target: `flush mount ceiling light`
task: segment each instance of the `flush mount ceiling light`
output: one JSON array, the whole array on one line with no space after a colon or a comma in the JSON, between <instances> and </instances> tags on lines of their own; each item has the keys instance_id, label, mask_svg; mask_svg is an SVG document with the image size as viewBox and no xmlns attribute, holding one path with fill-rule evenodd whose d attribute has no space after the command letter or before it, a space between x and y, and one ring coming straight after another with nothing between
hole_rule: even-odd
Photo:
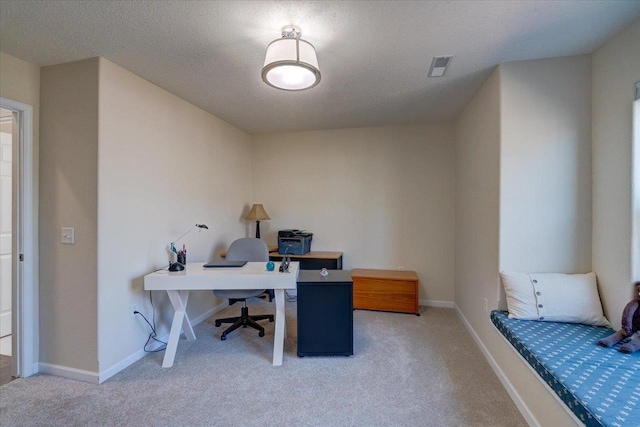
<instances>
[{"instance_id":1,"label":"flush mount ceiling light","mask_svg":"<svg viewBox=\"0 0 640 427\"><path fill-rule=\"evenodd\" d=\"M264 66L262 70L262 78L265 83L274 88L291 91L297 91L312 88L318 85L321 78L315 48L308 42L300 38L301 32L299 28L294 26L285 26L282 30L282 38L275 40L268 45L266 53Z\"/></svg>"}]
</instances>

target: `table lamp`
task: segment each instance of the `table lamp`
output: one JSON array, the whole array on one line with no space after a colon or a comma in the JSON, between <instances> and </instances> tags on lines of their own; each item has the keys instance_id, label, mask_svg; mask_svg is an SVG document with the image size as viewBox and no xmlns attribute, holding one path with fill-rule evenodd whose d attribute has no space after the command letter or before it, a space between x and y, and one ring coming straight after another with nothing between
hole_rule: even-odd
<instances>
[{"instance_id":1,"label":"table lamp","mask_svg":"<svg viewBox=\"0 0 640 427\"><path fill-rule=\"evenodd\" d=\"M204 224L197 224L186 232L176 239L170 243L170 250L178 255L178 251L174 244L184 237L196 228L204 229L208 229L208 226ZM184 264L179 262L171 263L170 261L169 271L181 271L185 268ZM186 260L186 249L184 256Z\"/></svg>"},{"instance_id":2,"label":"table lamp","mask_svg":"<svg viewBox=\"0 0 640 427\"><path fill-rule=\"evenodd\" d=\"M245 218L245 220L256 220L256 238L260 238L260 226L259 228L260 221L269 220L271 219L267 214L262 204L253 204L252 208L248 214Z\"/></svg>"}]
</instances>

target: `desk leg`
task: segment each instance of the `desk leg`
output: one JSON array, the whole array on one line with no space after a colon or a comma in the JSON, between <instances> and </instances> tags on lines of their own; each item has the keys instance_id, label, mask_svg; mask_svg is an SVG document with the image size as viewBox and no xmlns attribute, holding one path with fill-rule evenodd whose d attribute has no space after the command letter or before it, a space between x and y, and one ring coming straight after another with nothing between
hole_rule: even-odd
<instances>
[{"instance_id":1,"label":"desk leg","mask_svg":"<svg viewBox=\"0 0 640 427\"><path fill-rule=\"evenodd\" d=\"M186 308L190 291L184 291L168 290L167 292L174 309L174 315L166 348L162 366L163 368L167 368L173 365L181 330L184 329L186 338L190 340L196 339L186 311Z\"/></svg>"},{"instance_id":2,"label":"desk leg","mask_svg":"<svg viewBox=\"0 0 640 427\"><path fill-rule=\"evenodd\" d=\"M281 366L283 361L284 339L286 334L285 315L285 295L284 289L275 289L276 313L275 324L275 328L273 360L273 366Z\"/></svg>"},{"instance_id":3,"label":"desk leg","mask_svg":"<svg viewBox=\"0 0 640 427\"><path fill-rule=\"evenodd\" d=\"M189 296L190 294L188 290L182 290L184 291L179 291L179 295L182 300L184 308L184 314L182 328L185 334L186 340L195 340L196 337L191 324L187 312L186 314L186 309L188 302Z\"/></svg>"}]
</instances>

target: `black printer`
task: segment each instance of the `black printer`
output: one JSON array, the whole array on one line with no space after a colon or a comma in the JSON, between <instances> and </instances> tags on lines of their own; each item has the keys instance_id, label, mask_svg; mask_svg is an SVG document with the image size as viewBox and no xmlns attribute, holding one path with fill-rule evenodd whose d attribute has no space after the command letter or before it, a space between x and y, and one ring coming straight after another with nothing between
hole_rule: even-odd
<instances>
[{"instance_id":1,"label":"black printer","mask_svg":"<svg viewBox=\"0 0 640 427\"><path fill-rule=\"evenodd\" d=\"M305 230L290 229L288 230L280 230L278 233L278 250L279 254L303 255L309 252L310 250L313 233L306 232Z\"/></svg>"}]
</instances>

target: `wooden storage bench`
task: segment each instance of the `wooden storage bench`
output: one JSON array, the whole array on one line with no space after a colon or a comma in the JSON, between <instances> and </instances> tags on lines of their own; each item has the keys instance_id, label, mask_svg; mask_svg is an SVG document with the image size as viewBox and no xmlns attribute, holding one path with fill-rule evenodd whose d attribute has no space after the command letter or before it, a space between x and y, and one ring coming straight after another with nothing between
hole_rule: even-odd
<instances>
[{"instance_id":1,"label":"wooden storage bench","mask_svg":"<svg viewBox=\"0 0 640 427\"><path fill-rule=\"evenodd\" d=\"M418 299L418 275L413 271L405 271L366 269L352 269L351 274L353 281L353 309L363 309L387 311L415 314L419 316Z\"/></svg>"}]
</instances>

